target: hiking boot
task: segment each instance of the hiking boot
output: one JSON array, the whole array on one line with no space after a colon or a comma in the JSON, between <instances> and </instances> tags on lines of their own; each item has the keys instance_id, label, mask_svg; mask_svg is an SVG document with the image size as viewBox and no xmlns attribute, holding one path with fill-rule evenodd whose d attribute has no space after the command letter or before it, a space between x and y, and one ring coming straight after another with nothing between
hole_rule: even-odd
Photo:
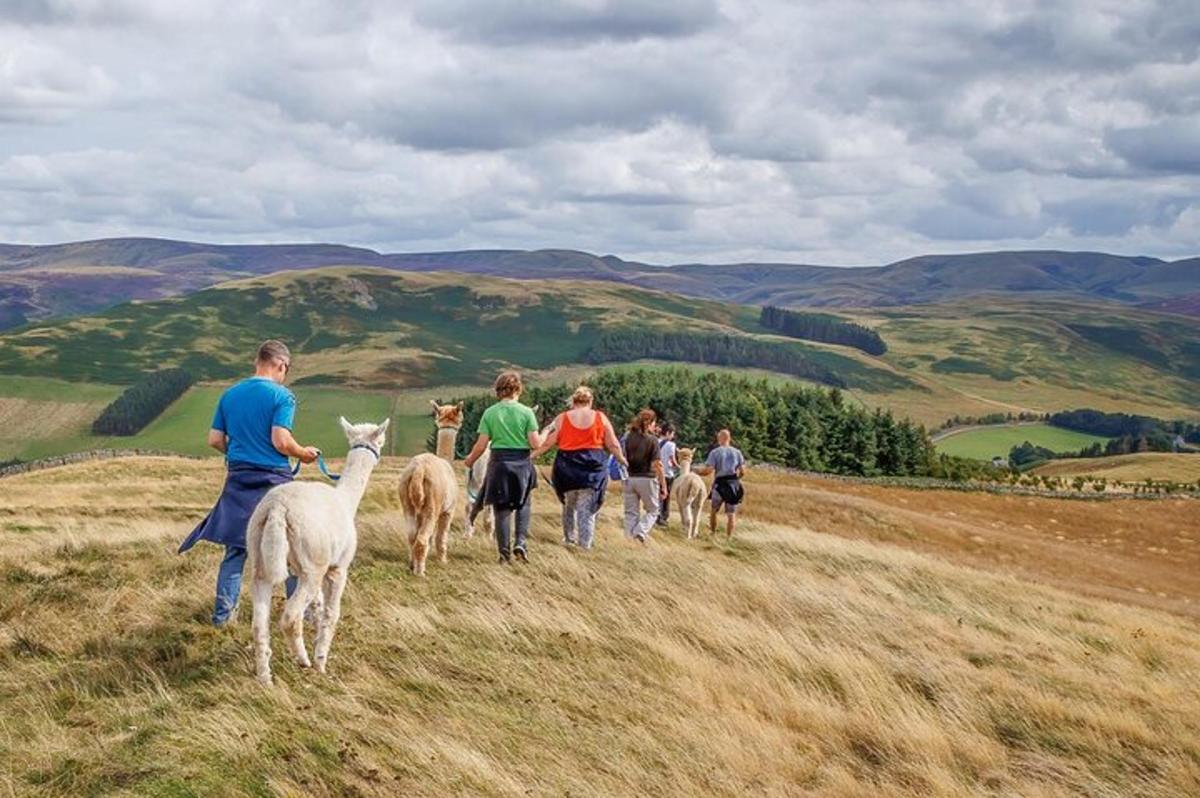
<instances>
[{"instance_id":1,"label":"hiking boot","mask_svg":"<svg viewBox=\"0 0 1200 798\"><path fill-rule=\"evenodd\" d=\"M634 536L635 540L644 545L647 543L647 537L643 534L638 534Z\"/></svg>"},{"instance_id":2,"label":"hiking boot","mask_svg":"<svg viewBox=\"0 0 1200 798\"><path fill-rule=\"evenodd\" d=\"M508 565L512 562L510 556L505 555L501 554L498 559L498 564L504 565Z\"/></svg>"},{"instance_id":3,"label":"hiking boot","mask_svg":"<svg viewBox=\"0 0 1200 798\"><path fill-rule=\"evenodd\" d=\"M513 553L517 560L523 563L528 563L528 558L525 548L515 548Z\"/></svg>"}]
</instances>

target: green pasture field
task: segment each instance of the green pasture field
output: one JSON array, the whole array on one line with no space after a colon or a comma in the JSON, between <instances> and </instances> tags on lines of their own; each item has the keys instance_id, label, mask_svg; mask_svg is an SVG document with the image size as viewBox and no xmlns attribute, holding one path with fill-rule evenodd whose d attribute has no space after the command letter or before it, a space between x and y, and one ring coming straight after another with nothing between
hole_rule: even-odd
<instances>
[{"instance_id":1,"label":"green pasture field","mask_svg":"<svg viewBox=\"0 0 1200 798\"><path fill-rule=\"evenodd\" d=\"M1103 437L1054 427L1047 424L1026 424L989 427L981 427L952 435L937 442L937 449L940 453L978 460L989 460L993 457L1007 457L1011 448L1028 441L1056 452L1076 451L1097 442L1104 444L1108 439Z\"/></svg>"}]
</instances>

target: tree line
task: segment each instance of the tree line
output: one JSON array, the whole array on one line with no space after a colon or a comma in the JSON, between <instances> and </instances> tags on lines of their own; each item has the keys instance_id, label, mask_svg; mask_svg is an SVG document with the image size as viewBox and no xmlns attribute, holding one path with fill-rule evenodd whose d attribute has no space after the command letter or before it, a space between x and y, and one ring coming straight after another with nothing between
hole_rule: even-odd
<instances>
[{"instance_id":1,"label":"tree line","mask_svg":"<svg viewBox=\"0 0 1200 798\"><path fill-rule=\"evenodd\" d=\"M896 419L889 411L866 409L847 400L840 390L791 385L777 385L727 374L696 372L687 368L604 371L585 380L596 395L596 407L609 415L620 434L638 410L648 406L675 427L680 446L698 446L702 455L713 445L717 430L727 427L734 433L736 443L750 459L806 470L858 476L927 476L963 479L977 476L982 467L937 454L924 428L907 419ZM523 403L540 406L539 421L543 425L567 407L574 385L528 388L522 398ZM457 457L465 456L474 441L480 416L495 399L487 394L457 398L464 402L464 426L457 443ZM427 448L434 450L436 437L431 433Z\"/></svg>"},{"instance_id":2,"label":"tree line","mask_svg":"<svg viewBox=\"0 0 1200 798\"><path fill-rule=\"evenodd\" d=\"M92 434L126 436L134 435L156 418L191 386L195 380L189 372L177 367L152 373L128 388L103 410L92 426Z\"/></svg>"},{"instance_id":3,"label":"tree line","mask_svg":"<svg viewBox=\"0 0 1200 798\"><path fill-rule=\"evenodd\" d=\"M798 348L783 342L708 332L680 332L656 330L623 330L603 333L585 354L584 358L588 363L627 362L642 359L653 359L714 365L762 368L837 387L846 387L846 382L838 373L810 358Z\"/></svg>"},{"instance_id":4,"label":"tree line","mask_svg":"<svg viewBox=\"0 0 1200 798\"><path fill-rule=\"evenodd\" d=\"M868 354L879 356L887 352L886 344L877 332L865 326L828 314L796 312L773 306L766 306L761 309L760 325L790 337L852 347Z\"/></svg>"}]
</instances>

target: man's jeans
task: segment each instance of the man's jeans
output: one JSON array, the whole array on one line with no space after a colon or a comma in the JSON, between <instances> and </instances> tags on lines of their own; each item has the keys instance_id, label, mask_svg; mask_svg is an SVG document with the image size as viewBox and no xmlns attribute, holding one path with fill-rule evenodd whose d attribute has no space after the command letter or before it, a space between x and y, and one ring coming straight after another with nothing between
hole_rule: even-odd
<instances>
[{"instance_id":1,"label":"man's jeans","mask_svg":"<svg viewBox=\"0 0 1200 798\"><path fill-rule=\"evenodd\" d=\"M214 626L222 626L230 621L236 611L241 587L245 562L247 558L247 550L239 546L226 546L226 553L219 567L216 588L216 596L212 620ZM289 598L294 591L297 583L296 577L290 575L285 584L286 594Z\"/></svg>"},{"instance_id":2,"label":"man's jeans","mask_svg":"<svg viewBox=\"0 0 1200 798\"><path fill-rule=\"evenodd\" d=\"M647 538L657 519L660 506L658 479L652 477L629 477L623 485L624 513L624 527L626 536L643 539Z\"/></svg>"}]
</instances>

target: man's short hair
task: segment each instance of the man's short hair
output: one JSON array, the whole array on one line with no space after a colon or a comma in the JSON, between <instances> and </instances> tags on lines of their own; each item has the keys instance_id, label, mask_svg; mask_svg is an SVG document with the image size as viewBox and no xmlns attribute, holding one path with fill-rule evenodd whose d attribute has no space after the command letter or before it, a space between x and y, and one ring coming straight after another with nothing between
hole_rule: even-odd
<instances>
[{"instance_id":1,"label":"man's short hair","mask_svg":"<svg viewBox=\"0 0 1200 798\"><path fill-rule=\"evenodd\" d=\"M717 432L717 439L719 440L723 438L731 439L732 437L731 431L727 428L723 428Z\"/></svg>"},{"instance_id":2,"label":"man's short hair","mask_svg":"<svg viewBox=\"0 0 1200 798\"><path fill-rule=\"evenodd\" d=\"M263 342L258 349L256 358L256 362L264 364L279 360L284 360L290 362L291 358L290 351L286 345L280 341L275 339L270 339Z\"/></svg>"},{"instance_id":3,"label":"man's short hair","mask_svg":"<svg viewBox=\"0 0 1200 798\"><path fill-rule=\"evenodd\" d=\"M501 399L511 398L523 390L523 384L519 373L515 371L505 371L500 374L495 381L494 388L497 397Z\"/></svg>"}]
</instances>

